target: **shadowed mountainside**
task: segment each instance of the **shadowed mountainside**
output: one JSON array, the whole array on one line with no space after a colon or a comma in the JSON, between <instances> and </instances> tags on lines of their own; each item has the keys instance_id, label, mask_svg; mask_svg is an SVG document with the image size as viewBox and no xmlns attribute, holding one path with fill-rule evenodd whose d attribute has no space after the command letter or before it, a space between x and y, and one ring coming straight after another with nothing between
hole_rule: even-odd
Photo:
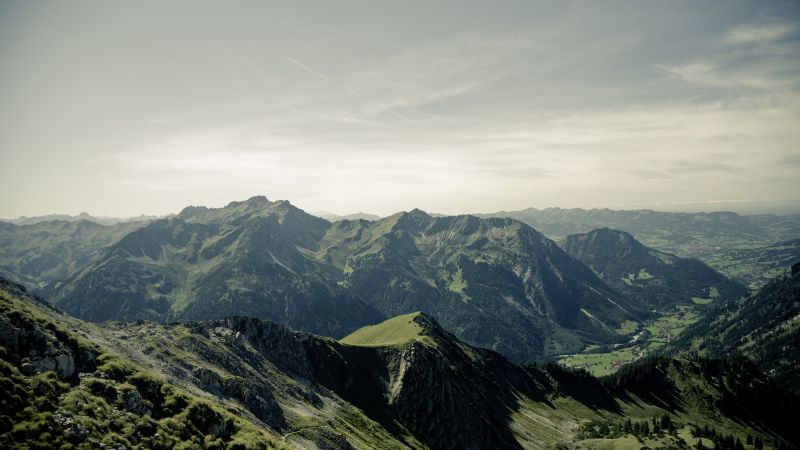
<instances>
[{"instance_id":1,"label":"shadowed mountainside","mask_svg":"<svg viewBox=\"0 0 800 450\"><path fill-rule=\"evenodd\" d=\"M641 302L648 308L667 310L677 305L724 301L741 297L747 293L746 289L737 283L733 282L696 259L682 258L646 247L636 240L629 233L605 228L601 228L588 233L568 236L561 245L565 251L594 270L608 285L627 296Z\"/></svg>"}]
</instances>

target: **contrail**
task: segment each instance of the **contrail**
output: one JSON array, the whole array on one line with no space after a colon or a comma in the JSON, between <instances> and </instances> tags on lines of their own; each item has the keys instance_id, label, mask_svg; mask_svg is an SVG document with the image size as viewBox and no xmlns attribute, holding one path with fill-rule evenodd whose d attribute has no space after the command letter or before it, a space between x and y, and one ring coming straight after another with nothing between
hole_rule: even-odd
<instances>
[{"instance_id":1,"label":"contrail","mask_svg":"<svg viewBox=\"0 0 800 450\"><path fill-rule=\"evenodd\" d=\"M417 126L422 126L422 124L404 115L402 115L391 110L386 111L392 115L400 119Z\"/></svg>"},{"instance_id":2,"label":"contrail","mask_svg":"<svg viewBox=\"0 0 800 450\"><path fill-rule=\"evenodd\" d=\"M308 72L322 79L330 81L332 79L331 78L307 66L296 60L291 58L287 58L287 59L290 63L294 64Z\"/></svg>"}]
</instances>

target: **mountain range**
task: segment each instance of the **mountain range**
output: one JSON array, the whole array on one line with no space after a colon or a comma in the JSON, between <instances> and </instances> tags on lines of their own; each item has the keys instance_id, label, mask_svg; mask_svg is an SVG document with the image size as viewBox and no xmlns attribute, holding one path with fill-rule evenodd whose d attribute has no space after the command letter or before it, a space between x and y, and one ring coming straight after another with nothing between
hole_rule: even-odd
<instances>
[{"instance_id":1,"label":"mountain range","mask_svg":"<svg viewBox=\"0 0 800 450\"><path fill-rule=\"evenodd\" d=\"M624 339L615 331L625 320L637 320L645 308L609 289L591 270L562 251L555 243L524 224L508 219L480 219L472 216L432 217L419 210L401 213L376 221L340 221L333 224L308 214L285 201L271 202L261 196L219 208L188 207L174 218L154 221L129 233L104 249L102 255L64 280L51 284L41 292L72 315L93 321L149 319L163 321L218 318L235 313L269 319L311 332L340 337L359 327L393 316L418 310L432 314L457 335L474 344L500 351L516 360L533 360L546 354L577 350L588 343L609 343Z\"/></svg>"},{"instance_id":2,"label":"mountain range","mask_svg":"<svg viewBox=\"0 0 800 450\"><path fill-rule=\"evenodd\" d=\"M606 248L597 240L578 236L567 240L566 251L530 226L510 218L480 218L473 216L432 216L418 209L377 220L343 220L332 223L304 212L287 201L271 202L264 197L255 197L220 208L188 207L173 217L148 222L103 226L89 222L47 222L28 226L2 225L0 239L4 243L0 268L7 277L24 282L71 315L91 321L144 319L160 322L215 319L237 314L276 321L304 331L336 337L396 315L422 310L436 318L444 328L471 344L498 351L515 361L531 361L579 351L589 345L610 345L627 341L634 330L661 309L698 299L706 302L739 297L744 289L700 263L648 249L625 233L619 245ZM581 241L593 244L579 251Z\"/></svg>"},{"instance_id":3,"label":"mountain range","mask_svg":"<svg viewBox=\"0 0 800 450\"><path fill-rule=\"evenodd\" d=\"M39 216L21 216L15 219L0 219L0 221L11 223L15 225L32 225L44 222L60 221L71 222L89 221L103 225L112 225L129 222L144 222L158 219L160 216L142 214L138 216L122 218L118 217L98 216L93 216L86 212L82 212L78 215L60 214L51 214Z\"/></svg>"}]
</instances>

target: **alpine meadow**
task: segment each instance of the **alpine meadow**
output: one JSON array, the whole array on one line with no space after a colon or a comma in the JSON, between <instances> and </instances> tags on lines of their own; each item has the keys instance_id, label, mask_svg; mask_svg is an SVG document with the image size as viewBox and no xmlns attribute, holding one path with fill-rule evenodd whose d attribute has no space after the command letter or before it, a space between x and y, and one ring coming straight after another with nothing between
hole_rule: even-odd
<instances>
[{"instance_id":1,"label":"alpine meadow","mask_svg":"<svg viewBox=\"0 0 800 450\"><path fill-rule=\"evenodd\" d=\"M800 3L794 0L670 1L543 0L453 1L280 0L0 1L0 448L20 450L270 450L542 450L800 450Z\"/></svg>"}]
</instances>

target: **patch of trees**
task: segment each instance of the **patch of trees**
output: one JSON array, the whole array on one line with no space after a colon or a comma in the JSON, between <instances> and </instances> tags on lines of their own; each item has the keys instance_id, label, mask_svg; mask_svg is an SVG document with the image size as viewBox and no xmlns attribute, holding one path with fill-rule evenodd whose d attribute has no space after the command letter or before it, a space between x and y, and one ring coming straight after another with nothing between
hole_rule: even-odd
<instances>
[{"instance_id":1,"label":"patch of trees","mask_svg":"<svg viewBox=\"0 0 800 450\"><path fill-rule=\"evenodd\" d=\"M725 435L716 431L716 429L710 428L706 425L702 428L697 425L693 425L691 432L692 437L696 438L704 438L709 440L714 443L714 447L706 447L701 439L697 443L695 447L699 450L707 448L721 450L744 450L745 448L739 437L735 437L731 434ZM764 444L760 437L753 438L752 436L748 436L747 443L754 446L758 450L763 450Z\"/></svg>"},{"instance_id":2,"label":"patch of trees","mask_svg":"<svg viewBox=\"0 0 800 450\"><path fill-rule=\"evenodd\" d=\"M616 422L593 421L584 426L582 433L584 438L607 438L612 439L628 435L633 435L639 438L649 437L650 438L659 438L668 435L677 436L677 432L678 424L674 423L669 415L665 413L659 418L654 415L649 421L648 419L633 421L629 418L622 422Z\"/></svg>"}]
</instances>

